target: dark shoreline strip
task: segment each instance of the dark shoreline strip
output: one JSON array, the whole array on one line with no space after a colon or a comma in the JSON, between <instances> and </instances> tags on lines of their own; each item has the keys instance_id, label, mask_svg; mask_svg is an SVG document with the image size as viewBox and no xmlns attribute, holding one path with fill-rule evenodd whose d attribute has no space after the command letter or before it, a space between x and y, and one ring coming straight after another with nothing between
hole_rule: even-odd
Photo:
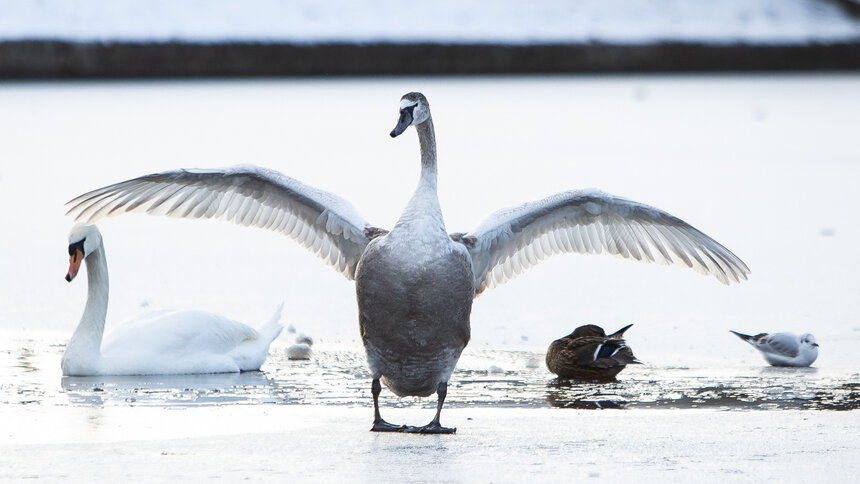
<instances>
[{"instance_id":1,"label":"dark shoreline strip","mask_svg":"<svg viewBox=\"0 0 860 484\"><path fill-rule=\"evenodd\" d=\"M0 79L137 78L362 75L509 74L664 72L860 70L860 41L834 44L774 45L662 43L641 45L587 44L542 45L456 44L333 43L325 44L241 43L150 43L118 42L113 43L53 41L0 41Z\"/></svg>"}]
</instances>

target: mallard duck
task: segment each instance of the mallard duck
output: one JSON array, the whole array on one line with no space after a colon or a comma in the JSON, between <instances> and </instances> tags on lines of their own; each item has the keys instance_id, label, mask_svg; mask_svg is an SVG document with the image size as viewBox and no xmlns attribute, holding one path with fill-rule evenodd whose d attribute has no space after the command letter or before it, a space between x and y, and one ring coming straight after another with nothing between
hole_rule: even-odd
<instances>
[{"instance_id":1,"label":"mallard duck","mask_svg":"<svg viewBox=\"0 0 860 484\"><path fill-rule=\"evenodd\" d=\"M590 324L579 327L570 334L551 343L547 351L546 362L548 369L562 379L595 380L611 380L628 364L636 364L640 363L626 344L622 334L633 325L626 326L611 335L607 336L602 328L596 325Z\"/></svg>"}]
</instances>

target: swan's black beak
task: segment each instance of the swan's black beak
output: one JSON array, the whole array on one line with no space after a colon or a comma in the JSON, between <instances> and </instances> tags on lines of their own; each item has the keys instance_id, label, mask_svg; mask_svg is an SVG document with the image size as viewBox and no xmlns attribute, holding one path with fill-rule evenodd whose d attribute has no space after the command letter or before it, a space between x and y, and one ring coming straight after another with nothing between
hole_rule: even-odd
<instances>
[{"instance_id":1,"label":"swan's black beak","mask_svg":"<svg viewBox=\"0 0 860 484\"><path fill-rule=\"evenodd\" d=\"M83 260L83 252L78 249L74 249L70 255L70 265L67 273L65 277L66 281L71 282L76 276L79 270L81 264Z\"/></svg>"},{"instance_id":2,"label":"swan's black beak","mask_svg":"<svg viewBox=\"0 0 860 484\"><path fill-rule=\"evenodd\" d=\"M397 124L393 130L391 131L390 136L393 138L403 133L411 124L413 120L413 114L414 106L410 106L400 110L400 117Z\"/></svg>"}]
</instances>

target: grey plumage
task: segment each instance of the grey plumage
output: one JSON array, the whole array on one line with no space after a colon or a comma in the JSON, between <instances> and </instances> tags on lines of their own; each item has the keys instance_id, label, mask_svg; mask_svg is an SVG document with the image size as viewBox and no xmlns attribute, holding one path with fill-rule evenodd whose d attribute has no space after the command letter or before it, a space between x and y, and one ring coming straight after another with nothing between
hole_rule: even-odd
<instances>
[{"instance_id":1,"label":"grey plumage","mask_svg":"<svg viewBox=\"0 0 860 484\"><path fill-rule=\"evenodd\" d=\"M273 170L247 165L218 170L183 169L142 176L85 193L68 202L68 214L75 214L75 220L92 223L101 218L127 212L141 212L153 215L187 218L215 218L247 226L254 226L283 233L292 238L330 264L349 279L353 279L356 265L368 242L377 235L379 230L367 223L348 202L331 193L319 190Z\"/></svg>"},{"instance_id":2,"label":"grey plumage","mask_svg":"<svg viewBox=\"0 0 860 484\"><path fill-rule=\"evenodd\" d=\"M453 251L440 255L427 254L429 258L423 267L416 267L397 253L397 244L372 243L363 257L356 277L361 336L366 348L372 373L398 396L410 395L427 396L435 392L439 383L448 380L460 355L470 338L469 316L474 295L470 264L465 253ZM403 245L414 246L406 240ZM392 238L400 234L393 232Z\"/></svg>"},{"instance_id":3,"label":"grey plumage","mask_svg":"<svg viewBox=\"0 0 860 484\"><path fill-rule=\"evenodd\" d=\"M510 280L548 256L561 253L608 254L639 261L683 265L703 274L712 274L722 283L727 284L747 279L750 270L736 255L714 240L685 222L659 209L595 190L571 190L513 208L505 209L496 212L467 234L457 234L461 239L470 238L476 242L471 250L478 293Z\"/></svg>"}]
</instances>

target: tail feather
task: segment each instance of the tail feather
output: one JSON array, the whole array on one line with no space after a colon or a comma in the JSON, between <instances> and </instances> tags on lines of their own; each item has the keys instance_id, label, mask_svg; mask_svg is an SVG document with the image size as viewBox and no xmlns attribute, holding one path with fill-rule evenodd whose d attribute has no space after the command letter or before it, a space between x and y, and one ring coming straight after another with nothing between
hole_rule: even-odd
<instances>
[{"instance_id":1,"label":"tail feather","mask_svg":"<svg viewBox=\"0 0 860 484\"><path fill-rule=\"evenodd\" d=\"M751 344L753 343L754 336L753 338L753 336L737 332L733 330L729 331L734 334L743 340Z\"/></svg>"},{"instance_id":2,"label":"tail feather","mask_svg":"<svg viewBox=\"0 0 860 484\"><path fill-rule=\"evenodd\" d=\"M623 338L623 336L624 332L634 325L632 323L625 326L614 333L608 336L608 338Z\"/></svg>"},{"instance_id":3,"label":"tail feather","mask_svg":"<svg viewBox=\"0 0 860 484\"><path fill-rule=\"evenodd\" d=\"M280 322L284 304L282 301L276 309L273 315L269 319L268 321L258 328L258 332L260 333L261 339L269 343L270 343L277 338L283 329L283 326Z\"/></svg>"}]
</instances>

